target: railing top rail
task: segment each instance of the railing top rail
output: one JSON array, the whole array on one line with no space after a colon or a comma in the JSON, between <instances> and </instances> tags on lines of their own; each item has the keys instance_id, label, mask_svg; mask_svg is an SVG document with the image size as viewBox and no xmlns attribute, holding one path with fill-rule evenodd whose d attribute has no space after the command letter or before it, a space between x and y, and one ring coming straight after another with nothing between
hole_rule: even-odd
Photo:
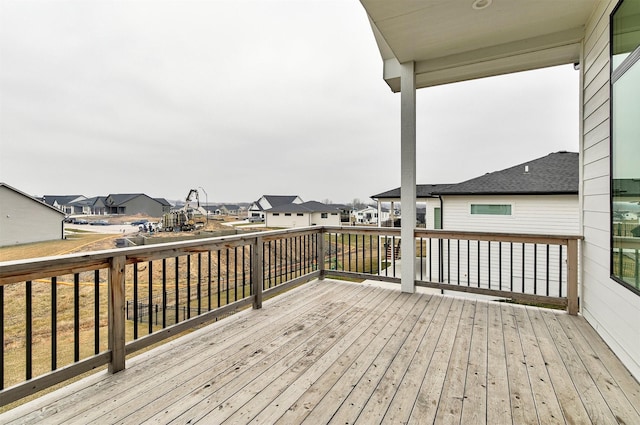
<instances>
[{"instance_id":1,"label":"railing top rail","mask_svg":"<svg viewBox=\"0 0 640 425\"><path fill-rule=\"evenodd\" d=\"M337 232L357 234L386 235L400 236L400 228L351 226L310 226L310 227L274 230L244 234L156 244L139 247L117 248L106 250L63 255L58 256L0 262L0 285L16 282L106 268L109 264L112 258L124 256L127 263L155 260L200 252L212 251L224 248L231 248L251 243L260 237L263 241L276 240L285 237L299 236L325 232ZM449 239L560 244L565 245L571 240L583 239L581 235L548 235L454 231L414 229L415 237L425 237Z\"/></svg>"},{"instance_id":2,"label":"railing top rail","mask_svg":"<svg viewBox=\"0 0 640 425\"><path fill-rule=\"evenodd\" d=\"M320 226L302 228L277 230L262 232L247 233L236 235L215 237L184 241L163 243L136 247L130 247L36 258L0 262L0 285L23 281L88 271L108 267L112 258L124 256L126 263L131 263L169 258L187 254L240 246L251 243L258 238L265 240L316 233L320 232Z\"/></svg>"},{"instance_id":3,"label":"railing top rail","mask_svg":"<svg viewBox=\"0 0 640 425\"><path fill-rule=\"evenodd\" d=\"M515 233L483 232L442 230L432 230L417 228L413 230L416 237L427 237L441 239L451 239L512 242L542 243L565 244L570 240L582 240L584 236L578 235L561 235L539 234ZM327 226L323 227L323 232L339 232L357 234L395 234L400 235L401 228L350 226Z\"/></svg>"},{"instance_id":4,"label":"railing top rail","mask_svg":"<svg viewBox=\"0 0 640 425\"><path fill-rule=\"evenodd\" d=\"M566 245L569 240L582 240L584 236L578 235L564 235L542 234L512 233L488 232L475 232L459 231L437 230L428 230L416 229L415 234L418 237L428 237L444 239L454 239L469 240L514 242L550 244L559 244Z\"/></svg>"}]
</instances>

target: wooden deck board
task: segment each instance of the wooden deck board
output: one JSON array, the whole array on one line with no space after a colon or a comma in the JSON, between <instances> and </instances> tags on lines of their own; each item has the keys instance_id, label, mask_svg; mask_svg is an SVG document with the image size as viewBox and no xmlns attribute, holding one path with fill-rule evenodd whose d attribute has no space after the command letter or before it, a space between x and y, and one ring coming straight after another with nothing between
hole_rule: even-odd
<instances>
[{"instance_id":1,"label":"wooden deck board","mask_svg":"<svg viewBox=\"0 0 640 425\"><path fill-rule=\"evenodd\" d=\"M533 424L538 423L538 418L535 409L535 405L532 388L530 384L526 363L524 349L521 344L520 333L512 306L505 304L502 308L502 317L505 347L505 357L507 365L507 372L509 387L512 418L514 424Z\"/></svg>"},{"instance_id":2,"label":"wooden deck board","mask_svg":"<svg viewBox=\"0 0 640 425\"><path fill-rule=\"evenodd\" d=\"M455 340L455 335L462 311L463 301L459 299L454 299L448 312L443 330L439 337L433 353L430 359L413 407L409 419L407 423L413 424L430 423L434 423L438 408L438 404L447 373L449 361Z\"/></svg>"},{"instance_id":3,"label":"wooden deck board","mask_svg":"<svg viewBox=\"0 0 640 425\"><path fill-rule=\"evenodd\" d=\"M525 308L515 307L513 309L518 326L521 343L524 352L526 365L536 410L538 418L545 418L545 424L565 424L564 420L562 416L562 412L549 376L532 324Z\"/></svg>"},{"instance_id":4,"label":"wooden deck board","mask_svg":"<svg viewBox=\"0 0 640 425\"><path fill-rule=\"evenodd\" d=\"M640 386L583 318L556 311L439 295L407 294L372 283L356 284L327 280L310 283L264 303L263 309L245 311L131 359L125 371L112 375L102 372L0 415L0 423L100 423L279 423L284 424L311 423L369 424L376 423L573 424L640 423Z\"/></svg>"},{"instance_id":5,"label":"wooden deck board","mask_svg":"<svg viewBox=\"0 0 640 425\"><path fill-rule=\"evenodd\" d=\"M487 335L487 388L486 423L492 425L512 424L509 385L507 370L502 318L502 311L499 305L493 304L488 304Z\"/></svg>"},{"instance_id":6,"label":"wooden deck board","mask_svg":"<svg viewBox=\"0 0 640 425\"><path fill-rule=\"evenodd\" d=\"M320 391L306 392L302 406L309 406L309 399L314 400L312 407L302 422L310 424L328 423L338 409L363 377L386 343L404 322L409 313L416 303L419 297L401 294L393 312L389 311L387 315L381 315L374 323L360 338L345 351L339 361L334 363L335 367L322 377L328 377L327 382L322 382L318 387L322 389L324 393L320 399L316 398ZM291 423L284 415L284 423ZM298 400L299 405L302 400Z\"/></svg>"},{"instance_id":7,"label":"wooden deck board","mask_svg":"<svg viewBox=\"0 0 640 425\"><path fill-rule=\"evenodd\" d=\"M480 302L476 305L469 351L467 372L465 380L464 395L462 406L462 414L460 423L465 424L475 424L479 425L487 423L487 392L488 332L488 303ZM496 422L491 422L492 425Z\"/></svg>"},{"instance_id":8,"label":"wooden deck board","mask_svg":"<svg viewBox=\"0 0 640 425\"><path fill-rule=\"evenodd\" d=\"M617 424L615 418L598 389L589 372L581 361L571 342L562 328L556 316L547 312L543 312L543 317L549 329L556 346L560 352L566 367L586 410L591 421L598 424Z\"/></svg>"},{"instance_id":9,"label":"wooden deck board","mask_svg":"<svg viewBox=\"0 0 640 425\"><path fill-rule=\"evenodd\" d=\"M231 380L245 369L257 363L280 345L272 343L276 336L272 331L271 326L278 323L285 317L291 319L291 325L279 328L284 333L291 333L290 339L294 337L300 322L305 322L313 310L304 308L310 304L306 303L302 307L293 311L291 316L285 311L273 317L264 316L265 321L244 323L245 332L237 332L240 328L225 328L219 335L232 335L221 342L215 335L192 339L184 349L192 355L185 358L166 358L161 370L168 372L161 388L155 388L157 384L152 379L138 384L141 388L133 385L127 389L132 393L127 402L118 410L108 409L109 402L100 409L93 409L76 418L77 423L86 423L94 421L102 423L116 423L120 422L138 423L157 413L157 406L166 406L160 416L165 418L169 415L167 405L176 403L176 394L184 395L190 391L198 393L215 379L218 383ZM322 303L322 310L314 312L321 315L335 306L326 292L317 293L317 301ZM193 348L203 346L210 348L202 352ZM344 294L347 299L358 292L349 292ZM306 293L307 297L313 298L312 293ZM184 409L178 408L180 414ZM188 381L184 377L192 377Z\"/></svg>"}]
</instances>

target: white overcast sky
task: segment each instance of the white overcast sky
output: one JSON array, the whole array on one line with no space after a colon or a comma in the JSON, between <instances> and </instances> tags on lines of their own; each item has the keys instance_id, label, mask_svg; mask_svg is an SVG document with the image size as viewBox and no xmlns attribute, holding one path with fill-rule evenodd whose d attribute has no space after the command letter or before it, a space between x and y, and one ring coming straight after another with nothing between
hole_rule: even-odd
<instances>
[{"instance_id":1,"label":"white overcast sky","mask_svg":"<svg viewBox=\"0 0 640 425\"><path fill-rule=\"evenodd\" d=\"M400 94L393 94L382 79L382 64L366 14L358 0L152 1L60 1L0 0L0 181L32 195L107 195L111 193L143 193L172 200L185 198L190 188L203 188L210 202L251 202L264 195L298 194L305 200L349 202L400 186ZM417 183L455 183L561 150L578 151L578 74L571 65L420 90L417 96Z\"/></svg>"}]
</instances>

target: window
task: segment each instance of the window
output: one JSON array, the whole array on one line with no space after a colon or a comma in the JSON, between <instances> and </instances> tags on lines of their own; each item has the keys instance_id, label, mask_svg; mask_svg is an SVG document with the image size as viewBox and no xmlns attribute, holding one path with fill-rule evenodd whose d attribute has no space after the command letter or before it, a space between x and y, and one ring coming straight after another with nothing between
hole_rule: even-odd
<instances>
[{"instance_id":1,"label":"window","mask_svg":"<svg viewBox=\"0 0 640 425\"><path fill-rule=\"evenodd\" d=\"M297 216L304 216L304 214L302 213L297 213Z\"/></svg>"},{"instance_id":2,"label":"window","mask_svg":"<svg viewBox=\"0 0 640 425\"><path fill-rule=\"evenodd\" d=\"M285 213L285 216L291 216L291 213Z\"/></svg>"},{"instance_id":3,"label":"window","mask_svg":"<svg viewBox=\"0 0 640 425\"><path fill-rule=\"evenodd\" d=\"M636 118L640 107L640 32L640 2L633 0L624 0L619 3L611 17L611 170L611 277L640 295L640 137L640 121Z\"/></svg>"},{"instance_id":4,"label":"window","mask_svg":"<svg viewBox=\"0 0 640 425\"><path fill-rule=\"evenodd\" d=\"M471 204L471 214L476 215L512 215L512 206L507 204L503 205L495 204Z\"/></svg>"},{"instance_id":5,"label":"window","mask_svg":"<svg viewBox=\"0 0 640 425\"><path fill-rule=\"evenodd\" d=\"M279 213L273 213L274 216L279 216Z\"/></svg>"},{"instance_id":6,"label":"window","mask_svg":"<svg viewBox=\"0 0 640 425\"><path fill-rule=\"evenodd\" d=\"M321 218L325 219L328 218L328 213L321 213Z\"/></svg>"},{"instance_id":7,"label":"window","mask_svg":"<svg viewBox=\"0 0 640 425\"><path fill-rule=\"evenodd\" d=\"M442 229L442 221L441 208L434 208L434 229Z\"/></svg>"}]
</instances>

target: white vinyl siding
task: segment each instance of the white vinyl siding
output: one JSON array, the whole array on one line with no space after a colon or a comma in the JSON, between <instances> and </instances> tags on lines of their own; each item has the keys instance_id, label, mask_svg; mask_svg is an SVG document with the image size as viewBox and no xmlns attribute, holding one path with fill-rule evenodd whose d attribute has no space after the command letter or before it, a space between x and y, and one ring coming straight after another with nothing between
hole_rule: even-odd
<instances>
[{"instance_id":1,"label":"white vinyl siding","mask_svg":"<svg viewBox=\"0 0 640 425\"><path fill-rule=\"evenodd\" d=\"M52 240L62 239L63 233L62 221L65 215L52 208L4 186L0 186L0 246L12 245Z\"/></svg>"},{"instance_id":2,"label":"white vinyl siding","mask_svg":"<svg viewBox=\"0 0 640 425\"><path fill-rule=\"evenodd\" d=\"M331 214L318 212L292 213L280 213L266 212L266 227L283 228L305 227L313 225L334 226L340 226L340 218L339 214ZM327 216L324 218L321 216L323 215Z\"/></svg>"},{"instance_id":3,"label":"white vinyl siding","mask_svg":"<svg viewBox=\"0 0 640 425\"><path fill-rule=\"evenodd\" d=\"M444 204L442 215L444 230L451 230L487 232L514 233L561 234L579 234L579 207L577 195L531 195L505 196L443 196ZM474 204L511 205L511 215L489 215L471 214L469 206Z\"/></svg>"},{"instance_id":4,"label":"white vinyl siding","mask_svg":"<svg viewBox=\"0 0 640 425\"><path fill-rule=\"evenodd\" d=\"M582 266L581 312L629 369L636 379L640 379L640 327L637 322L640 315L640 298L610 278L610 229L609 225L610 203L609 177L610 173L609 70L609 17L617 2L613 0L600 5L587 26L584 43L583 78L583 134L581 142L581 153L583 160L583 221Z\"/></svg>"},{"instance_id":5,"label":"white vinyl siding","mask_svg":"<svg viewBox=\"0 0 640 425\"><path fill-rule=\"evenodd\" d=\"M573 195L545 195L443 196L443 229L448 230L505 233L559 234L570 235L579 234L579 205L578 194ZM517 291L522 290L523 282L530 293L535 285L538 291L544 291L546 283L546 258L549 254L549 286L551 295L559 297L559 280L563 282L562 294L566 295L566 248L562 252L562 261L558 247L550 247L548 254L544 245L536 247L528 243L524 248L524 273L522 267L522 244L504 244L472 241L473 242L445 242L442 253L444 265L449 257L459 259L461 269L444 267L442 281L466 284L487 288L489 279L488 270L489 252L491 252L491 281L494 288L501 284L503 290L512 287ZM511 207L511 215L472 214L471 205L507 205ZM432 278L437 278L439 256L435 245L430 247L432 251L431 262ZM534 269L534 252L539 268Z\"/></svg>"}]
</instances>

